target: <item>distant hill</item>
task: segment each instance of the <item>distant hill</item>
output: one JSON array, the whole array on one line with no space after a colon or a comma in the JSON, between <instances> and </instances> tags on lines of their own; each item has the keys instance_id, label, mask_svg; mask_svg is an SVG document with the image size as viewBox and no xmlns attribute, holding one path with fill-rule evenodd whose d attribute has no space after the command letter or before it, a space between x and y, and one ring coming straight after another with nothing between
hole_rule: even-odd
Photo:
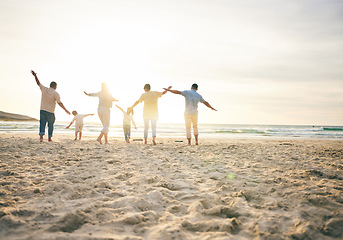
<instances>
[{"instance_id":1,"label":"distant hill","mask_svg":"<svg viewBox=\"0 0 343 240\"><path fill-rule=\"evenodd\" d=\"M2 111L0 111L0 120L3 121L39 121L36 119L28 116L16 114L4 112Z\"/></svg>"}]
</instances>

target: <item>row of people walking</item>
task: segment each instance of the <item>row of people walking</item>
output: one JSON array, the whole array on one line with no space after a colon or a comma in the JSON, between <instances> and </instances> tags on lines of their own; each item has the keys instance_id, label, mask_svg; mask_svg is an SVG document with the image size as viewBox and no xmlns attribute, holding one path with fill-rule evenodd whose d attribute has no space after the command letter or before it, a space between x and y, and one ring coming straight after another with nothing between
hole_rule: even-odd
<instances>
[{"instance_id":1,"label":"row of people walking","mask_svg":"<svg viewBox=\"0 0 343 240\"><path fill-rule=\"evenodd\" d=\"M143 112L144 128L144 143L147 144L149 126L151 126L152 134L152 143L156 145L156 129L158 117L158 99L168 92L181 95L185 97L185 114L186 136L188 140L188 144L191 145L191 132L192 126L196 146L198 143L198 137L199 133L198 128L198 103L200 102L212 110L217 111L197 92L198 88L198 84L193 84L190 90L178 91L180 90L171 90L172 87L164 88L164 92L152 91L150 84L145 84L144 88L144 92L138 100L130 107L125 111L117 105L116 106L124 113L123 124L123 129L126 142L130 142L131 122L136 126L132 117L133 109L140 103L144 102ZM58 85L54 82L50 82L50 88L43 86L40 82L37 76L37 73L32 70L31 72L35 78L37 84L40 88L42 93L41 97L40 118L40 127L39 129L40 141L43 141L46 126L48 123L48 141L52 141L52 137L55 118L54 114L56 103L68 114L70 115L70 113L61 101L59 95L56 91ZM107 144L110 122L110 109L112 108L113 102L119 102L111 94L106 84L104 82L102 85L101 91L96 93L90 93L84 92L87 96L94 97L98 97L99 101L98 110L98 115L103 127L97 139L98 143L102 144L102 138ZM75 139L77 139L77 133L79 133L79 138L81 138L83 122L83 118L92 114L80 115L75 111L73 111L74 119L67 128L69 128L74 121L76 121L75 130Z\"/></svg>"}]
</instances>

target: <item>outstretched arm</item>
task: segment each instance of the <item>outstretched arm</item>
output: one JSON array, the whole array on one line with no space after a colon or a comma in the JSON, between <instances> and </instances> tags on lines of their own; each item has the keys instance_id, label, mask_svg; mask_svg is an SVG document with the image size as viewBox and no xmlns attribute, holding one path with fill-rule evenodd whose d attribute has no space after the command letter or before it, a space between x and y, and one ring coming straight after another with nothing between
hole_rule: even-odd
<instances>
[{"instance_id":1,"label":"outstretched arm","mask_svg":"<svg viewBox=\"0 0 343 240\"><path fill-rule=\"evenodd\" d=\"M207 106L209 108L215 111L218 111L212 107L209 103L205 101L205 102L202 103Z\"/></svg>"},{"instance_id":2,"label":"outstretched arm","mask_svg":"<svg viewBox=\"0 0 343 240\"><path fill-rule=\"evenodd\" d=\"M135 123L133 119L132 118L132 122L136 130L137 130L136 124Z\"/></svg>"},{"instance_id":3,"label":"outstretched arm","mask_svg":"<svg viewBox=\"0 0 343 240\"><path fill-rule=\"evenodd\" d=\"M168 91L175 94L181 94L181 91L176 90L172 90L170 89L171 87L167 88L162 88L166 91Z\"/></svg>"},{"instance_id":4,"label":"outstretched arm","mask_svg":"<svg viewBox=\"0 0 343 240\"><path fill-rule=\"evenodd\" d=\"M139 104L141 102L137 101L132 105L132 109L133 108Z\"/></svg>"},{"instance_id":5,"label":"outstretched arm","mask_svg":"<svg viewBox=\"0 0 343 240\"><path fill-rule=\"evenodd\" d=\"M38 78L36 73L32 70L31 71L32 74L35 78L36 82L38 86L40 86L40 82Z\"/></svg>"},{"instance_id":6,"label":"outstretched arm","mask_svg":"<svg viewBox=\"0 0 343 240\"><path fill-rule=\"evenodd\" d=\"M70 115L70 113L65 107L61 101L60 103L58 103L63 110L69 115Z\"/></svg>"},{"instance_id":7,"label":"outstretched arm","mask_svg":"<svg viewBox=\"0 0 343 240\"><path fill-rule=\"evenodd\" d=\"M69 128L73 123L75 120L74 120L65 128L68 129L69 129Z\"/></svg>"},{"instance_id":8,"label":"outstretched arm","mask_svg":"<svg viewBox=\"0 0 343 240\"><path fill-rule=\"evenodd\" d=\"M120 107L118 105L114 105L119 109L124 113L124 110Z\"/></svg>"},{"instance_id":9,"label":"outstretched arm","mask_svg":"<svg viewBox=\"0 0 343 240\"><path fill-rule=\"evenodd\" d=\"M166 90L161 94L164 95L166 92L172 88L172 86L170 86L166 89L166 88L164 88ZM167 90L167 89L169 89Z\"/></svg>"},{"instance_id":10,"label":"outstretched arm","mask_svg":"<svg viewBox=\"0 0 343 240\"><path fill-rule=\"evenodd\" d=\"M89 116L93 116L95 114L86 114L85 117Z\"/></svg>"}]
</instances>

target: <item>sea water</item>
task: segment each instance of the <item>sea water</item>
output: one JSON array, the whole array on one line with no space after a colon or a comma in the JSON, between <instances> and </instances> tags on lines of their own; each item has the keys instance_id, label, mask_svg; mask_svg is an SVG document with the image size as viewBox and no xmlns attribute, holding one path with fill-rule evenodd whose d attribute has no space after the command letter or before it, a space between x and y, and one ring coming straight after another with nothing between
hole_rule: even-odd
<instances>
[{"instance_id":1,"label":"sea water","mask_svg":"<svg viewBox=\"0 0 343 240\"><path fill-rule=\"evenodd\" d=\"M228 124L199 124L199 135L203 138L233 138L248 139L257 138L262 139L285 138L325 139L343 139L343 126L329 126L297 125L250 125ZM14 122L0 121L0 133L37 133L38 136L39 122ZM168 123L158 123L157 128L157 133L158 137L168 137L185 138L185 128L184 124L176 123L166 124ZM97 123L88 123L86 122L83 129L83 135L98 135L102 128L101 124ZM74 130L74 125L69 129L64 129L70 122L56 122L54 128L54 134L70 134L73 138ZM109 137L123 137L122 124L112 124L110 127ZM143 124L137 124L138 130L132 129L131 138L142 138L144 128ZM151 135L151 130L149 130L149 138Z\"/></svg>"}]
</instances>

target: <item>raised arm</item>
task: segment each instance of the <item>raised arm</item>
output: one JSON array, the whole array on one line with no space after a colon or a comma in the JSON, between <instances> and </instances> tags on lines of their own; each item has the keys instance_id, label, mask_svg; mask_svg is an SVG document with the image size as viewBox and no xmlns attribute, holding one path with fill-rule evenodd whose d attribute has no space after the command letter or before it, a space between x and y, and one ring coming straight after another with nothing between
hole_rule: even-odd
<instances>
[{"instance_id":1,"label":"raised arm","mask_svg":"<svg viewBox=\"0 0 343 240\"><path fill-rule=\"evenodd\" d=\"M209 108L215 111L218 111L212 107L206 100L205 102L202 103L207 106Z\"/></svg>"},{"instance_id":2,"label":"raised arm","mask_svg":"<svg viewBox=\"0 0 343 240\"><path fill-rule=\"evenodd\" d=\"M38 86L40 86L40 82L38 78L36 73L32 70L31 71L32 74L35 78L36 82Z\"/></svg>"}]
</instances>

